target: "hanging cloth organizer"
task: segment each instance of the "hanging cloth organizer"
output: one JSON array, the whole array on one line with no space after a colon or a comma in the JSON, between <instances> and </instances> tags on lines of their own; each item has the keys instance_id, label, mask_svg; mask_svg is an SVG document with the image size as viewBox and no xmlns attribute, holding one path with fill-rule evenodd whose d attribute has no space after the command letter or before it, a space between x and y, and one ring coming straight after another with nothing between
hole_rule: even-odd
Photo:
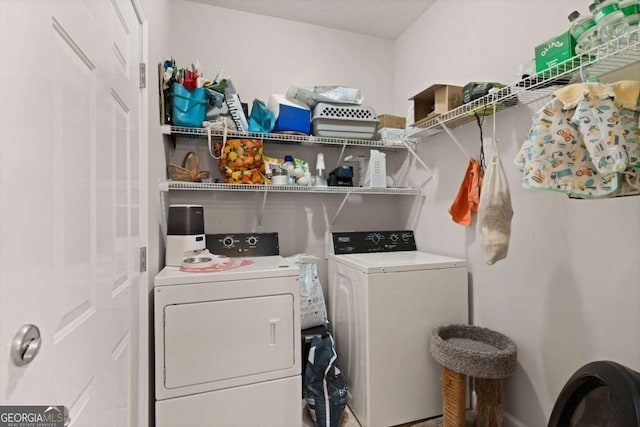
<instances>
[{"instance_id":1,"label":"hanging cloth organizer","mask_svg":"<svg viewBox=\"0 0 640 427\"><path fill-rule=\"evenodd\" d=\"M542 189L558 191L580 198L596 198L640 194L638 179L640 172L640 135L638 129L640 82L632 81L621 81L613 84L591 83L575 84L559 89L545 106L534 114L531 128L515 160L523 175L522 184L525 189Z\"/></svg>"}]
</instances>

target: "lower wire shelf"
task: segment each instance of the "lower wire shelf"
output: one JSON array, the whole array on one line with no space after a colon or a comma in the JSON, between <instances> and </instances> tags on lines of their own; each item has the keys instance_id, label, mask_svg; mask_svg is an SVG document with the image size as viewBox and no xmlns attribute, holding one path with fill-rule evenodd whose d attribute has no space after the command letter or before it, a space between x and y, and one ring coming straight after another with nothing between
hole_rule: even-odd
<instances>
[{"instance_id":1,"label":"lower wire shelf","mask_svg":"<svg viewBox=\"0 0 640 427\"><path fill-rule=\"evenodd\" d=\"M300 193L342 194L358 194L401 195L418 195L422 193L419 189L404 187L374 188L329 186L325 187L297 186L299 185L241 184L209 183L205 183L174 181L169 180L159 184L162 191L181 190L206 191L258 192Z\"/></svg>"}]
</instances>

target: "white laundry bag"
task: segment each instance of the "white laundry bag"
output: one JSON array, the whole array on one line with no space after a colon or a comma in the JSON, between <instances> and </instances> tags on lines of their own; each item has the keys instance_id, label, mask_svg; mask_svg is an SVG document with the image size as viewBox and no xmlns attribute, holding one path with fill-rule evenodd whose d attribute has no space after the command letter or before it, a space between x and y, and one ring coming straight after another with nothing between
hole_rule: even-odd
<instances>
[{"instance_id":1,"label":"white laundry bag","mask_svg":"<svg viewBox=\"0 0 640 427\"><path fill-rule=\"evenodd\" d=\"M490 265L507 257L509 245L513 212L508 181L497 151L497 146L494 138L493 147L493 156L483 180L478 209L478 226L482 239L486 263Z\"/></svg>"}]
</instances>

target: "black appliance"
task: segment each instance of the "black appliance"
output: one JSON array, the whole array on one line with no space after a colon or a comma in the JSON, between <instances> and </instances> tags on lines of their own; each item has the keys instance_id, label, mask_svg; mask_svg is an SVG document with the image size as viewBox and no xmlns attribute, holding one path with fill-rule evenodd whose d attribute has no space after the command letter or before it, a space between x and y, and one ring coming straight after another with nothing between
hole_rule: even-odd
<instances>
[{"instance_id":1,"label":"black appliance","mask_svg":"<svg viewBox=\"0 0 640 427\"><path fill-rule=\"evenodd\" d=\"M562 390L554 406L549 422L548 427L585 427L589 426L610 427L625 427L640 426L640 373L618 363L610 361L595 361L587 364L582 367L571 376Z\"/></svg>"}]
</instances>

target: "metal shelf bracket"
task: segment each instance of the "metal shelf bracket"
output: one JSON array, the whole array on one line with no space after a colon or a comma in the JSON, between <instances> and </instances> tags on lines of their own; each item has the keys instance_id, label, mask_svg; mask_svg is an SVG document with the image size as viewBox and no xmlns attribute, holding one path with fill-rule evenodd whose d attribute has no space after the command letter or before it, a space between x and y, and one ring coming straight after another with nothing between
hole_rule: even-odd
<instances>
[{"instance_id":1,"label":"metal shelf bracket","mask_svg":"<svg viewBox=\"0 0 640 427\"><path fill-rule=\"evenodd\" d=\"M429 175L428 179L425 182L425 184L429 182L433 177L433 173L431 169L426 164L417 154L404 139L402 139L402 143L406 146L406 148L409 152L420 165L426 170Z\"/></svg>"},{"instance_id":2,"label":"metal shelf bracket","mask_svg":"<svg viewBox=\"0 0 640 427\"><path fill-rule=\"evenodd\" d=\"M257 232L261 232L262 230L262 223L266 202L268 191L265 189L263 193L263 198L261 208L258 216L257 223Z\"/></svg>"}]
</instances>

